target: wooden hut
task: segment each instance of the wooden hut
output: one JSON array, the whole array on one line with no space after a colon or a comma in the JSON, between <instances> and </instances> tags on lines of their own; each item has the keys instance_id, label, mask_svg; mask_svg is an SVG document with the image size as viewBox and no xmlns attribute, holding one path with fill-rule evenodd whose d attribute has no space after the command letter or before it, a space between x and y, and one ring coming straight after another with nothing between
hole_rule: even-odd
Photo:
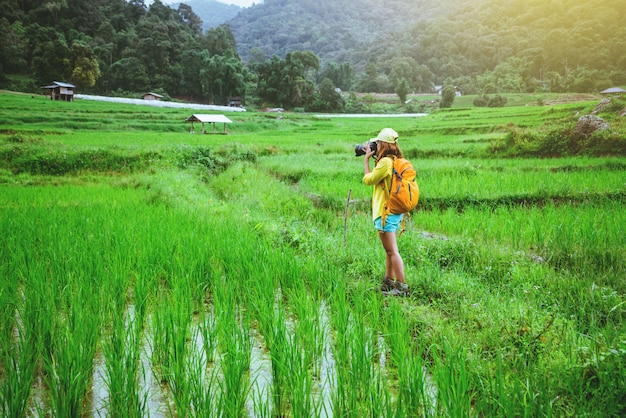
<instances>
[{"instance_id":1,"label":"wooden hut","mask_svg":"<svg viewBox=\"0 0 626 418\"><path fill-rule=\"evenodd\" d=\"M143 100L161 100L164 96L161 95L153 92L149 92L142 95Z\"/></svg>"},{"instance_id":2,"label":"wooden hut","mask_svg":"<svg viewBox=\"0 0 626 418\"><path fill-rule=\"evenodd\" d=\"M227 103L229 107L242 107L242 97L240 96L230 96L228 97L227 98Z\"/></svg>"},{"instance_id":3,"label":"wooden hut","mask_svg":"<svg viewBox=\"0 0 626 418\"><path fill-rule=\"evenodd\" d=\"M184 121L191 123L190 133L194 133L194 122L202 123L202 134L208 133L205 128L205 123L211 123L213 126L213 134L217 133L215 123L223 123L224 125L223 134L227 134L226 129L226 123L233 123L230 119L223 115L209 114L193 114Z\"/></svg>"},{"instance_id":4,"label":"wooden hut","mask_svg":"<svg viewBox=\"0 0 626 418\"><path fill-rule=\"evenodd\" d=\"M48 95L49 94L52 100L73 101L74 95L74 89L77 87L72 84L58 81L54 81L49 85L40 87L44 90L44 94Z\"/></svg>"}]
</instances>

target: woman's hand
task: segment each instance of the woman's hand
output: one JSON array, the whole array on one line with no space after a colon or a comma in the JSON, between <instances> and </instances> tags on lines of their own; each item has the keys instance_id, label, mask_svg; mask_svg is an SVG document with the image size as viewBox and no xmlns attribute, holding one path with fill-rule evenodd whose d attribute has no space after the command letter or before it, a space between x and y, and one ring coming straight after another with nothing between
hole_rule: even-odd
<instances>
[{"instance_id":1,"label":"woman's hand","mask_svg":"<svg viewBox=\"0 0 626 418\"><path fill-rule=\"evenodd\" d=\"M365 152L364 157L364 175L369 174L370 172L369 160L372 155L374 155L374 151L371 148L369 142L364 148Z\"/></svg>"}]
</instances>

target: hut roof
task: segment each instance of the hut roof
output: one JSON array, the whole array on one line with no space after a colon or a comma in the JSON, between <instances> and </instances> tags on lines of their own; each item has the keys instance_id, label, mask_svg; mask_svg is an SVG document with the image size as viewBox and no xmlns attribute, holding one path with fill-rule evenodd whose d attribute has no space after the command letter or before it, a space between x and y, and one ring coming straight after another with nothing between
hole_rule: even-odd
<instances>
[{"instance_id":1,"label":"hut roof","mask_svg":"<svg viewBox=\"0 0 626 418\"><path fill-rule=\"evenodd\" d=\"M71 89L77 87L74 85L69 83L56 81L53 81L50 85L41 87L42 88L47 88L52 89L58 87L62 87L69 88Z\"/></svg>"},{"instance_id":2,"label":"hut roof","mask_svg":"<svg viewBox=\"0 0 626 418\"><path fill-rule=\"evenodd\" d=\"M223 115L209 114L194 114L185 120L187 122L192 122L213 123L233 123L230 119Z\"/></svg>"},{"instance_id":3,"label":"hut roof","mask_svg":"<svg viewBox=\"0 0 626 418\"><path fill-rule=\"evenodd\" d=\"M626 93L626 90L623 89L619 87L611 87L613 88L609 88L599 93L603 94L620 93Z\"/></svg>"}]
</instances>

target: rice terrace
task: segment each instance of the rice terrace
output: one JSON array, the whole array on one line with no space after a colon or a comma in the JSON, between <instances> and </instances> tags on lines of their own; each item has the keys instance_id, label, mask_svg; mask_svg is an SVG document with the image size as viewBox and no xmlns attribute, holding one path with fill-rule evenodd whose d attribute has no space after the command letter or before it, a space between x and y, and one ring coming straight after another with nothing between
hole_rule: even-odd
<instances>
[{"instance_id":1,"label":"rice terrace","mask_svg":"<svg viewBox=\"0 0 626 418\"><path fill-rule=\"evenodd\" d=\"M61 102L27 94L0 92L0 410L2 416L222 417L544 417L559 416L613 417L626 416L626 127L623 98L597 110L600 98L510 96L507 107L477 109L458 100L453 108L437 110L423 117L373 118L337 118L304 113L232 112L227 135L190 134L185 120L194 110L87 101ZM384 255L370 224L371 190L362 183L363 160L354 156L354 147L388 126L399 132L402 149L416 167L421 200L398 241L412 295L398 299L380 294ZM608 132L588 134L576 130L578 118L595 112L610 124Z\"/></svg>"}]
</instances>

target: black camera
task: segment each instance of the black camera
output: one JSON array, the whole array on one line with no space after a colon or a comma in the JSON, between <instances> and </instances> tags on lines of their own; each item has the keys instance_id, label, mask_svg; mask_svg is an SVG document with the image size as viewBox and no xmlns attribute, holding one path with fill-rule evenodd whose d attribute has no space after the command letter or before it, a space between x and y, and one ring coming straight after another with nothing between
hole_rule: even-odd
<instances>
[{"instance_id":1,"label":"black camera","mask_svg":"<svg viewBox=\"0 0 626 418\"><path fill-rule=\"evenodd\" d=\"M374 154L375 155L377 151L377 143L375 142L369 142L364 145L359 144L355 145L355 156L358 157L366 154L366 147L370 147Z\"/></svg>"}]
</instances>

